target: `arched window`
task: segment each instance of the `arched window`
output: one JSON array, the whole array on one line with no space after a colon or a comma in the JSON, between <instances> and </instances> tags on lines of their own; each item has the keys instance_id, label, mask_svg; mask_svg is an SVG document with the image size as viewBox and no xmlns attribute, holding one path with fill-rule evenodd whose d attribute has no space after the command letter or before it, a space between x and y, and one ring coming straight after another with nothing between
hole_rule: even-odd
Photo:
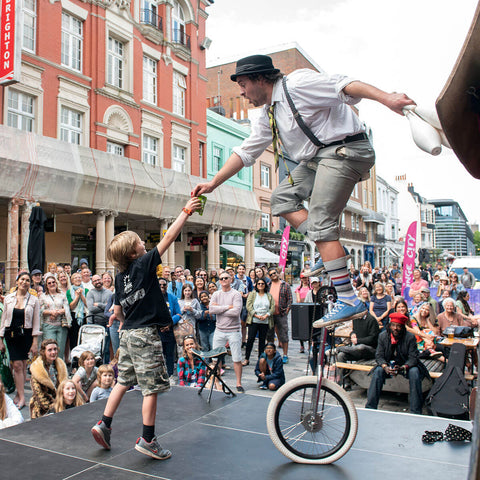
<instances>
[{"instance_id":1,"label":"arched window","mask_svg":"<svg viewBox=\"0 0 480 480\"><path fill-rule=\"evenodd\" d=\"M172 14L172 41L175 43L179 43L186 46L185 21L185 15L183 9L178 1L174 0Z\"/></svg>"}]
</instances>

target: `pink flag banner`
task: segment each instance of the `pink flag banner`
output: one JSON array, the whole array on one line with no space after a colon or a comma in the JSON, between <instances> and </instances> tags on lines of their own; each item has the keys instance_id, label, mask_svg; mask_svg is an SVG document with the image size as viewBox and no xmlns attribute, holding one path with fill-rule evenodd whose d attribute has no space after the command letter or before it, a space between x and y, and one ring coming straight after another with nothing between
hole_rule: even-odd
<instances>
[{"instance_id":1,"label":"pink flag banner","mask_svg":"<svg viewBox=\"0 0 480 480\"><path fill-rule=\"evenodd\" d=\"M282 272L285 270L287 258L288 251L289 241L290 226L288 224L284 230L282 237L280 251L279 267L280 267Z\"/></svg>"},{"instance_id":2,"label":"pink flag banner","mask_svg":"<svg viewBox=\"0 0 480 480\"><path fill-rule=\"evenodd\" d=\"M413 271L415 267L416 249L416 242L417 222L415 221L410 224L408 229L407 234L405 238L405 245L403 265L403 269L402 288L401 293L403 297L405 290L407 287L409 288L413 281Z\"/></svg>"}]
</instances>

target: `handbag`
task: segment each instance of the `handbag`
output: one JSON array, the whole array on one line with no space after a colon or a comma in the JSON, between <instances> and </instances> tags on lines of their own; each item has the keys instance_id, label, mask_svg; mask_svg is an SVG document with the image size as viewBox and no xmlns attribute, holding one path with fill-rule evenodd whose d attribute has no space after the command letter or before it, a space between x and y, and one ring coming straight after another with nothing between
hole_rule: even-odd
<instances>
[{"instance_id":1,"label":"handbag","mask_svg":"<svg viewBox=\"0 0 480 480\"><path fill-rule=\"evenodd\" d=\"M178 346L183 346L183 339L188 335L195 336L195 329L194 325L190 321L190 320L186 318L182 318L178 323L174 325L173 330L176 342Z\"/></svg>"},{"instance_id":2,"label":"handbag","mask_svg":"<svg viewBox=\"0 0 480 480\"><path fill-rule=\"evenodd\" d=\"M9 394L15 391L15 386L14 379L12 374L7 356L4 352L0 352L0 374L6 393Z\"/></svg>"}]
</instances>

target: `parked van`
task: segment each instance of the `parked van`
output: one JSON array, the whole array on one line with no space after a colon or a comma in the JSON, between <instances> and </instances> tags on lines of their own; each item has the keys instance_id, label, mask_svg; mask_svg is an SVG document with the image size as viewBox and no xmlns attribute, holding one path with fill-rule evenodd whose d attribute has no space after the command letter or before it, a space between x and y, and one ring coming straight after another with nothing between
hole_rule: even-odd
<instances>
[{"instance_id":1,"label":"parked van","mask_svg":"<svg viewBox=\"0 0 480 480\"><path fill-rule=\"evenodd\" d=\"M477 282L474 288L479 288L480 286L479 281L480 283L480 256L466 256L464 257L459 257L454 260L450 269L449 272L453 270L457 274L459 278L464 273L462 268L467 267L469 272L471 272L476 278Z\"/></svg>"}]
</instances>

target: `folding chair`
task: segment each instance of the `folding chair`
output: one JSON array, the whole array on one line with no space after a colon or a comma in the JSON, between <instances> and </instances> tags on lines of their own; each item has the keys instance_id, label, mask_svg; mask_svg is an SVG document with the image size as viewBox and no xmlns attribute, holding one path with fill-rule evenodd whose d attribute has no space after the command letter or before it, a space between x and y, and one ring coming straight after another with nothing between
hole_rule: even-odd
<instances>
[{"instance_id":1,"label":"folding chair","mask_svg":"<svg viewBox=\"0 0 480 480\"><path fill-rule=\"evenodd\" d=\"M200 395L207 384L210 378L212 378L209 394L207 402L210 403L211 398L216 379L222 384L222 391L227 395L237 396L235 394L222 379L219 373L219 365L218 361L214 363L213 369L205 360L207 358L213 359L214 358L219 359L217 358L227 353L227 349L224 347L220 347L215 349L205 352L193 349L191 350L192 354L199 358L202 363L206 369L206 375L205 382L197 393Z\"/></svg>"}]
</instances>

